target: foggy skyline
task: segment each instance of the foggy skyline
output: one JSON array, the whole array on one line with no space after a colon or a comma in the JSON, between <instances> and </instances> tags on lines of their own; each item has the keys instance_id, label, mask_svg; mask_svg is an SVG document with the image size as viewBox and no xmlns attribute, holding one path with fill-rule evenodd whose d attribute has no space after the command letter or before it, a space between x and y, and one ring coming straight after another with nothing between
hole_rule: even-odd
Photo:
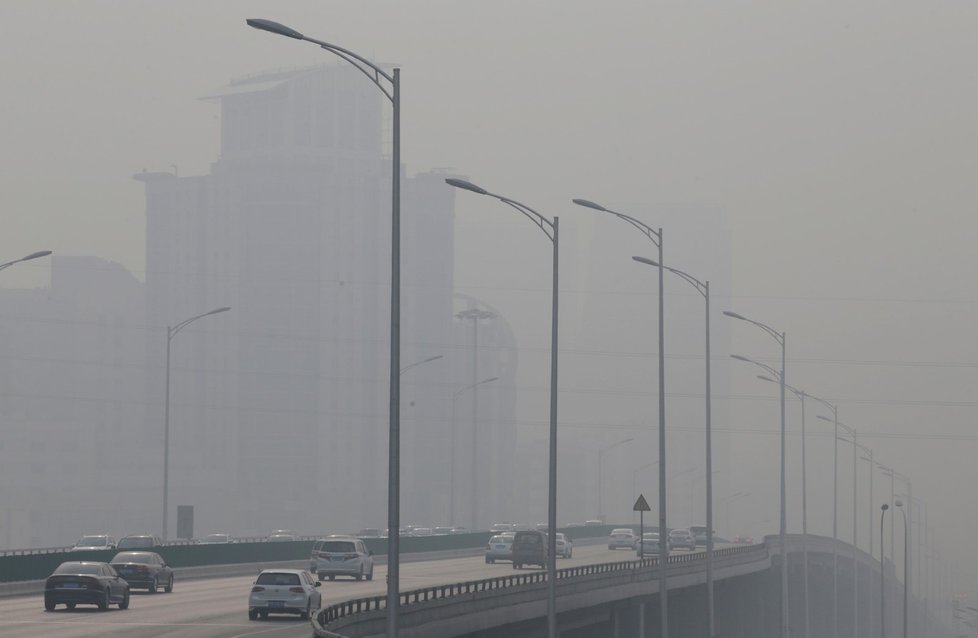
<instances>
[{"instance_id":1,"label":"foggy skyline","mask_svg":"<svg viewBox=\"0 0 978 638\"><path fill-rule=\"evenodd\" d=\"M575 298L602 301L612 315L626 296L654 309L654 280L629 258L650 252L647 241L569 204L572 197L589 198L659 225L654 210L720 210L731 233L731 289L714 289L714 330L730 332L729 351L714 351L715 373L729 378L729 422L714 424L730 438L731 483L758 496L740 506L753 520L776 519L777 387L756 380L749 366L728 360L731 351L772 364L777 348L749 326L721 324L720 310L734 310L788 332L788 383L834 402L878 460L911 476L945 554L969 541L977 519L953 489L973 482L978 348L972 330L978 310L974 247L976 183L971 174L978 92L971 81L978 7L959 2L893 2L881 8L843 3L794 7L757 3L432 2L52 2L23 0L0 7L7 108L2 125L5 229L0 235L2 261L40 250L114 260L145 282L143 187L129 178L142 169L204 175L217 154L219 129L215 106L199 100L238 75L334 62L316 48L248 30L245 17L266 17L404 69L403 158L409 175L440 166L560 218L567 237L609 236L621 250L602 254L604 278L585 278L569 244L562 266L563 321L573 326ZM549 254L526 221L476 197L456 199L455 291L481 298L507 314L520 347L517 421L542 421L548 337ZM620 410L608 410L595 437L654 436L654 322L636 319L629 333L605 324L561 334L561 352L591 354L563 359L565 381L586 365L604 370L575 389L622 398ZM809 405L810 527L825 533L831 441ZM702 350L669 348L675 325L702 321L674 302L692 294L682 282L666 280L667 376L673 361L700 362ZM696 239L665 228L667 263L704 279L720 280L725 273L694 272ZM39 260L7 270L0 279L2 288L46 286L51 265ZM849 536L849 447L840 446L840 537ZM700 384L676 380L666 385L672 405L699 400ZM797 531L798 498L793 455L789 461L789 530ZM616 377L613 372L638 353L650 374ZM797 429L797 406L789 396L788 429ZM883 481L876 475L876 508L883 497ZM860 462L860 499L864 499L865 464ZM157 329L171 317L147 320ZM576 419L565 409L560 423Z\"/></svg>"}]
</instances>

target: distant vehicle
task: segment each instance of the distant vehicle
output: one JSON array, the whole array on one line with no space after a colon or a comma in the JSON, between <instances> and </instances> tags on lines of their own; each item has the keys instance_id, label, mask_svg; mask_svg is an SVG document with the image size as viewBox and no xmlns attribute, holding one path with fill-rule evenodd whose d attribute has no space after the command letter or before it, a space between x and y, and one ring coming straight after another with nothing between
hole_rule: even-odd
<instances>
[{"instance_id":1,"label":"distant vehicle","mask_svg":"<svg viewBox=\"0 0 978 638\"><path fill-rule=\"evenodd\" d=\"M249 596L248 609L249 620L266 619L269 613L282 613L297 614L306 621L313 612L321 607L320 583L315 580L310 573L303 570L274 569L261 571L254 583Z\"/></svg>"},{"instance_id":2,"label":"distant vehicle","mask_svg":"<svg viewBox=\"0 0 978 638\"><path fill-rule=\"evenodd\" d=\"M689 527L689 530L693 535L696 541L697 546L706 546L707 542L707 532L708 528L705 526L695 525ZM716 532L713 530L714 542L716 542Z\"/></svg>"},{"instance_id":3,"label":"distant vehicle","mask_svg":"<svg viewBox=\"0 0 978 638\"><path fill-rule=\"evenodd\" d=\"M530 525L522 523L512 523L512 531L530 531L533 529Z\"/></svg>"},{"instance_id":4,"label":"distant vehicle","mask_svg":"<svg viewBox=\"0 0 978 638\"><path fill-rule=\"evenodd\" d=\"M573 548L573 543L571 538L565 534L558 532L556 535L556 553L558 557L568 558L572 558Z\"/></svg>"},{"instance_id":5,"label":"distant vehicle","mask_svg":"<svg viewBox=\"0 0 978 638\"><path fill-rule=\"evenodd\" d=\"M596 526L603 526L604 522L600 520L596 519L585 520L584 526L587 526L591 527Z\"/></svg>"},{"instance_id":6,"label":"distant vehicle","mask_svg":"<svg viewBox=\"0 0 978 638\"><path fill-rule=\"evenodd\" d=\"M468 531L465 527L457 526L452 528L451 533L452 534L462 534L469 533L469 529Z\"/></svg>"},{"instance_id":7,"label":"distant vehicle","mask_svg":"<svg viewBox=\"0 0 978 638\"><path fill-rule=\"evenodd\" d=\"M734 540L735 543L740 544L754 544L754 539L750 536L737 536Z\"/></svg>"},{"instance_id":8,"label":"distant vehicle","mask_svg":"<svg viewBox=\"0 0 978 638\"><path fill-rule=\"evenodd\" d=\"M534 527L534 528L539 531L548 532L547 531L549 527L548 523L536 523Z\"/></svg>"},{"instance_id":9,"label":"distant vehicle","mask_svg":"<svg viewBox=\"0 0 978 638\"><path fill-rule=\"evenodd\" d=\"M163 543L159 537L151 534L138 534L136 535L129 535L120 539L117 544L116 549L123 550L151 548L162 547Z\"/></svg>"},{"instance_id":10,"label":"distant vehicle","mask_svg":"<svg viewBox=\"0 0 978 638\"><path fill-rule=\"evenodd\" d=\"M113 536L101 534L95 535L86 535L79 539L68 551L86 551L111 550L116 548L117 541Z\"/></svg>"},{"instance_id":11,"label":"distant vehicle","mask_svg":"<svg viewBox=\"0 0 978 638\"><path fill-rule=\"evenodd\" d=\"M373 579L373 552L367 549L365 542L361 539L349 536L330 536L324 539L317 540L313 547L310 565L310 571L317 574L320 581L327 577L333 581L337 575L351 576L357 580L365 579L369 581Z\"/></svg>"},{"instance_id":12,"label":"distant vehicle","mask_svg":"<svg viewBox=\"0 0 978 638\"><path fill-rule=\"evenodd\" d=\"M636 553L638 557L649 556L657 556L659 553L660 538L658 532L647 532L643 534L641 541L636 543Z\"/></svg>"},{"instance_id":13,"label":"distant vehicle","mask_svg":"<svg viewBox=\"0 0 978 638\"><path fill-rule=\"evenodd\" d=\"M499 533L504 532L515 531L511 523L495 523L490 527L489 531L493 533Z\"/></svg>"},{"instance_id":14,"label":"distant vehicle","mask_svg":"<svg viewBox=\"0 0 978 638\"><path fill-rule=\"evenodd\" d=\"M608 550L616 550L620 548L633 549L637 538L635 532L630 528L617 528L612 530L608 538Z\"/></svg>"},{"instance_id":15,"label":"distant vehicle","mask_svg":"<svg viewBox=\"0 0 978 638\"><path fill-rule=\"evenodd\" d=\"M74 609L77 604L95 604L101 612L107 610L110 604L118 604L120 609L128 609L130 600L130 585L109 564L102 562L78 561L69 561L61 564L45 581L44 604L46 611L53 611L57 604L65 604L68 609Z\"/></svg>"},{"instance_id":16,"label":"distant vehicle","mask_svg":"<svg viewBox=\"0 0 978 638\"><path fill-rule=\"evenodd\" d=\"M381 531L377 528L363 528L355 535L359 538L377 538L381 536Z\"/></svg>"},{"instance_id":17,"label":"distant vehicle","mask_svg":"<svg viewBox=\"0 0 978 638\"><path fill-rule=\"evenodd\" d=\"M453 533L453 528L446 526L438 526L432 529L434 535L448 535Z\"/></svg>"},{"instance_id":18,"label":"distant vehicle","mask_svg":"<svg viewBox=\"0 0 978 638\"><path fill-rule=\"evenodd\" d=\"M267 538L267 542L287 542L298 541L299 539L298 535L293 530L278 529L280 530L273 530Z\"/></svg>"},{"instance_id":19,"label":"distant vehicle","mask_svg":"<svg viewBox=\"0 0 978 638\"><path fill-rule=\"evenodd\" d=\"M432 528L422 527L417 527L413 529L413 535L421 537L422 536L433 536Z\"/></svg>"},{"instance_id":20,"label":"distant vehicle","mask_svg":"<svg viewBox=\"0 0 978 638\"><path fill-rule=\"evenodd\" d=\"M197 544L227 544L231 542L231 538L228 534L220 533L211 533L199 540Z\"/></svg>"},{"instance_id":21,"label":"distant vehicle","mask_svg":"<svg viewBox=\"0 0 978 638\"><path fill-rule=\"evenodd\" d=\"M168 566L160 555L154 552L134 551L124 551L116 554L111 561L110 564L120 576L126 580L132 588L146 588L151 595L157 592L158 587L162 587L166 593L172 593L174 577L172 569Z\"/></svg>"},{"instance_id":22,"label":"distant vehicle","mask_svg":"<svg viewBox=\"0 0 978 638\"><path fill-rule=\"evenodd\" d=\"M695 539L688 529L674 529L669 532L668 539L668 544L670 549L674 549L683 548L689 551L694 551L696 548L696 541Z\"/></svg>"},{"instance_id":23,"label":"distant vehicle","mask_svg":"<svg viewBox=\"0 0 978 638\"><path fill-rule=\"evenodd\" d=\"M490 538L486 546L485 557L486 564L493 564L498 560L512 561L512 550L513 536L495 535Z\"/></svg>"},{"instance_id":24,"label":"distant vehicle","mask_svg":"<svg viewBox=\"0 0 978 638\"><path fill-rule=\"evenodd\" d=\"M514 569L518 569L527 564L537 565L545 569L548 555L546 535L536 530L523 530L515 533L512 545L512 560Z\"/></svg>"}]
</instances>

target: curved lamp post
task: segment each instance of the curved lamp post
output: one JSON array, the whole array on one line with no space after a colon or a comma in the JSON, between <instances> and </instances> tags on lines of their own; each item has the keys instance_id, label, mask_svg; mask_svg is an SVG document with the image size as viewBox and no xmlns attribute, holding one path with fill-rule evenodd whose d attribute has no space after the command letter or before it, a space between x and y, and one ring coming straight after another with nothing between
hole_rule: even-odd
<instances>
[{"instance_id":1,"label":"curved lamp post","mask_svg":"<svg viewBox=\"0 0 978 638\"><path fill-rule=\"evenodd\" d=\"M409 370L427 363L435 361L443 358L443 355L436 355L422 360L417 361L411 364L400 369L399 373L402 375Z\"/></svg>"},{"instance_id":2,"label":"curved lamp post","mask_svg":"<svg viewBox=\"0 0 978 638\"><path fill-rule=\"evenodd\" d=\"M0 271L15 264L18 263L35 259L47 256L52 254L52 251L46 250L32 253L24 257L1 264L0 265Z\"/></svg>"},{"instance_id":3,"label":"curved lamp post","mask_svg":"<svg viewBox=\"0 0 978 638\"><path fill-rule=\"evenodd\" d=\"M884 519L886 511L889 509L889 505L885 503L881 504L880 531L880 555L881 577L880 618L881 630L881 638L886 638L885 594L885 575L884 552Z\"/></svg>"},{"instance_id":4,"label":"curved lamp post","mask_svg":"<svg viewBox=\"0 0 978 638\"><path fill-rule=\"evenodd\" d=\"M398 635L398 615L400 499L400 430L399 426L400 392L400 153L400 68L394 68L390 74L376 64L345 48L308 37L297 31L279 23L263 19L247 19L247 24L254 28L291 38L310 42L348 62L372 81L392 105L392 214L390 350L389 450L388 473L388 530L387 637L394 638Z\"/></svg>"},{"instance_id":5,"label":"curved lamp post","mask_svg":"<svg viewBox=\"0 0 978 638\"><path fill-rule=\"evenodd\" d=\"M658 360L659 430L658 428L659 492L658 496L660 540L659 557L668 556L667 522L667 497L665 415L664 312L664 297L663 286L664 270L660 265L658 275ZM572 200L576 205L612 215L636 228L650 240L658 249L658 263L663 264L663 236L661 228L655 229L633 217L607 208L592 201L578 198ZM660 618L660 630L661 638L669 638L667 569L663 567L658 570Z\"/></svg>"},{"instance_id":6,"label":"curved lamp post","mask_svg":"<svg viewBox=\"0 0 978 638\"><path fill-rule=\"evenodd\" d=\"M903 608L903 637L908 638L908 615L909 579L909 528L907 520L907 514L903 507L903 502L899 499L895 499L894 504L901 512L903 516L904 528L904 575Z\"/></svg>"},{"instance_id":7,"label":"curved lamp post","mask_svg":"<svg viewBox=\"0 0 978 638\"><path fill-rule=\"evenodd\" d=\"M838 437L837 441L851 443L853 447L853 540L852 544L854 612L853 613L853 637L858 638L858 574L857 551L858 512L857 509L857 480L858 445L856 430L841 423L838 424L850 435L851 439L847 439L843 437ZM824 417L819 416L822 420L829 420Z\"/></svg>"},{"instance_id":8,"label":"curved lamp post","mask_svg":"<svg viewBox=\"0 0 978 638\"><path fill-rule=\"evenodd\" d=\"M166 357L165 386L164 442L163 492L162 513L162 541L166 541L168 537L168 485L169 465L170 411L170 381L171 343L176 334L191 323L201 318L231 310L231 307L221 307L187 319L173 326L167 326Z\"/></svg>"},{"instance_id":9,"label":"curved lamp post","mask_svg":"<svg viewBox=\"0 0 978 638\"><path fill-rule=\"evenodd\" d=\"M836 637L838 633L838 623L837 566L838 550L837 546L838 536L838 447L839 435L838 406L813 395L808 396L830 409L834 417L829 421L834 424L833 439L833 522L833 547L832 551L833 557L832 619L832 636Z\"/></svg>"},{"instance_id":10,"label":"curved lamp post","mask_svg":"<svg viewBox=\"0 0 978 638\"><path fill-rule=\"evenodd\" d=\"M456 480L455 474L456 470L456 408L458 398L467 391L484 384L497 381L500 377L491 377L463 387L453 392L451 428L451 437L450 486L449 511L449 524L455 527L455 504L456 498L455 494Z\"/></svg>"},{"instance_id":11,"label":"curved lamp post","mask_svg":"<svg viewBox=\"0 0 978 638\"><path fill-rule=\"evenodd\" d=\"M501 195L492 193L468 181L456 178L447 178L445 182L454 187L494 198L519 212L540 228L553 245L552 285L551 360L549 456L548 525L548 559L547 564L548 602L548 637L557 638L556 609L556 503L557 428L558 292L559 218L555 216L551 219L545 217L526 205Z\"/></svg>"},{"instance_id":12,"label":"curved lamp post","mask_svg":"<svg viewBox=\"0 0 978 638\"><path fill-rule=\"evenodd\" d=\"M597 518L603 522L602 495L602 457L604 453L622 444L633 441L633 438L626 438L599 449L597 453Z\"/></svg>"},{"instance_id":13,"label":"curved lamp post","mask_svg":"<svg viewBox=\"0 0 978 638\"><path fill-rule=\"evenodd\" d=\"M767 325L731 311L724 311L723 315L752 324L763 330L777 342L781 350L781 370L777 373L780 389L780 419L781 423L780 434L780 521L779 541L781 556L780 617L780 638L787 638L789 633L788 618L788 581L786 542L786 488L785 465L786 432L785 421L785 378L786 336L785 332L779 332Z\"/></svg>"},{"instance_id":14,"label":"curved lamp post","mask_svg":"<svg viewBox=\"0 0 978 638\"><path fill-rule=\"evenodd\" d=\"M715 633L713 559L713 489L712 450L711 399L710 296L710 281L702 281L683 271L663 265L650 259L633 255L633 260L654 267L667 270L681 278L691 285L703 296L705 303L705 430L706 484L706 524L707 532L706 557L707 579L708 634L711 638ZM662 288L660 283L660 293Z\"/></svg>"}]
</instances>

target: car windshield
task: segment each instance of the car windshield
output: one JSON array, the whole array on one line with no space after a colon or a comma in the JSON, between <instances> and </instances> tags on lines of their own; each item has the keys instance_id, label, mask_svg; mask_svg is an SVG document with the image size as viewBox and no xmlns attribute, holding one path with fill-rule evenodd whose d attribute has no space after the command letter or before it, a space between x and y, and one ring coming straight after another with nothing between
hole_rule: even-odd
<instances>
[{"instance_id":1,"label":"car windshield","mask_svg":"<svg viewBox=\"0 0 978 638\"><path fill-rule=\"evenodd\" d=\"M56 574L74 574L99 575L100 571L100 565L97 563L66 562L61 564L54 572Z\"/></svg>"},{"instance_id":2,"label":"car windshield","mask_svg":"<svg viewBox=\"0 0 978 638\"><path fill-rule=\"evenodd\" d=\"M107 536L84 536L76 542L75 546L98 547L107 545Z\"/></svg>"},{"instance_id":3,"label":"car windshield","mask_svg":"<svg viewBox=\"0 0 978 638\"><path fill-rule=\"evenodd\" d=\"M634 532L630 529L615 529L612 531L612 535L632 535Z\"/></svg>"},{"instance_id":4,"label":"car windshield","mask_svg":"<svg viewBox=\"0 0 978 638\"><path fill-rule=\"evenodd\" d=\"M118 548L126 548L149 547L155 546L154 539L150 536L135 536L131 537L127 537L120 540L118 544Z\"/></svg>"},{"instance_id":5,"label":"car windshield","mask_svg":"<svg viewBox=\"0 0 978 638\"><path fill-rule=\"evenodd\" d=\"M321 551L332 553L355 553L355 544L350 541L324 541Z\"/></svg>"},{"instance_id":6,"label":"car windshield","mask_svg":"<svg viewBox=\"0 0 978 638\"><path fill-rule=\"evenodd\" d=\"M298 574L292 573L282 573L266 572L259 575L256 584L263 585L271 585L292 586L301 584Z\"/></svg>"},{"instance_id":7,"label":"car windshield","mask_svg":"<svg viewBox=\"0 0 978 638\"><path fill-rule=\"evenodd\" d=\"M497 535L490 538L490 543L512 543L512 537L506 537L501 535Z\"/></svg>"},{"instance_id":8,"label":"car windshield","mask_svg":"<svg viewBox=\"0 0 978 638\"><path fill-rule=\"evenodd\" d=\"M146 564L156 564L152 553L146 552L120 552L115 555L112 560L113 563L121 563L119 562Z\"/></svg>"}]
</instances>

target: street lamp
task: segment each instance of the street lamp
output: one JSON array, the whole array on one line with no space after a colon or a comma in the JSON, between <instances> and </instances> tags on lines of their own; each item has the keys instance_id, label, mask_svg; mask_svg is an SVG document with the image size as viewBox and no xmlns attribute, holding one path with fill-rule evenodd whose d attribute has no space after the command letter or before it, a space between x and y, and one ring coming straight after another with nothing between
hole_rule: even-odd
<instances>
[{"instance_id":1,"label":"street lamp","mask_svg":"<svg viewBox=\"0 0 978 638\"><path fill-rule=\"evenodd\" d=\"M832 553L833 557L832 624L833 637L837 636L838 630L837 562L838 552L837 546L838 540L838 450L839 433L838 406L813 395L808 395L814 400L829 408L833 414L833 418L830 422L834 423L833 436L833 544ZM819 416L823 420L829 420Z\"/></svg>"},{"instance_id":2,"label":"street lamp","mask_svg":"<svg viewBox=\"0 0 978 638\"><path fill-rule=\"evenodd\" d=\"M774 339L779 345L781 349L781 370L777 373L780 387L780 419L781 423L780 442L780 523L779 540L781 556L780 617L781 626L780 631L781 638L787 638L789 630L788 621L788 581L786 542L786 487L785 464L786 438L785 415L785 383L786 333L777 331L767 325L731 311L724 311L723 314L732 318L750 323L761 329Z\"/></svg>"},{"instance_id":3,"label":"street lamp","mask_svg":"<svg viewBox=\"0 0 978 638\"><path fill-rule=\"evenodd\" d=\"M663 268L678 276L694 287L705 299L705 446L706 468L706 515L707 541L706 546L708 634L711 638L715 635L714 605L713 554L713 536L712 503L713 487L712 454L711 395L710 305L710 284L708 280L704 282L683 271L663 265L648 258L633 256L633 260L660 269L660 273ZM660 281L660 295L663 289Z\"/></svg>"},{"instance_id":4,"label":"street lamp","mask_svg":"<svg viewBox=\"0 0 978 638\"><path fill-rule=\"evenodd\" d=\"M427 363L435 361L443 358L443 355L437 355L421 360L417 361L411 364L400 369L400 374L402 375L406 372L411 369Z\"/></svg>"},{"instance_id":5,"label":"street lamp","mask_svg":"<svg viewBox=\"0 0 978 638\"><path fill-rule=\"evenodd\" d=\"M24 257L1 264L0 265L0 271L15 264L18 263L35 259L47 256L52 254L52 251L46 250L32 253Z\"/></svg>"},{"instance_id":6,"label":"street lamp","mask_svg":"<svg viewBox=\"0 0 978 638\"><path fill-rule=\"evenodd\" d=\"M904 528L904 575L903 610L903 638L908 638L908 601L910 585L909 580L909 528L907 520L907 514L903 507L903 502L899 499L895 499L894 503L897 508L899 508L903 516ZM908 500L908 506L910 505Z\"/></svg>"},{"instance_id":7,"label":"street lamp","mask_svg":"<svg viewBox=\"0 0 978 638\"><path fill-rule=\"evenodd\" d=\"M167 542L168 532L168 477L169 473L170 403L170 382L171 342L178 332L191 323L201 318L231 310L231 307L221 307L187 319L173 326L167 326L167 333L165 367L165 402L164 425L164 449L162 523L162 540Z\"/></svg>"},{"instance_id":8,"label":"street lamp","mask_svg":"<svg viewBox=\"0 0 978 638\"><path fill-rule=\"evenodd\" d=\"M636 228L648 238L658 249L658 368L659 428L658 432L659 478L659 527L660 531L659 548L659 556L668 556L667 513L666 441L665 410L664 300L663 283L664 274L663 261L663 234L661 228L655 229L633 217L607 208L592 201L581 199L572 199L573 203L594 210L612 215ZM658 571L660 618L660 630L661 638L669 638L667 569L663 565Z\"/></svg>"},{"instance_id":9,"label":"street lamp","mask_svg":"<svg viewBox=\"0 0 978 638\"><path fill-rule=\"evenodd\" d=\"M547 564L548 602L548 638L557 638L556 605L556 524L557 454L557 424L558 322L558 280L559 218L556 216L551 219L545 217L526 205L501 195L492 193L468 181L456 178L446 178L445 182L454 187L494 198L519 212L540 228L552 244L553 252L552 277L551 365L550 394L548 519L548 557Z\"/></svg>"},{"instance_id":10,"label":"street lamp","mask_svg":"<svg viewBox=\"0 0 978 638\"><path fill-rule=\"evenodd\" d=\"M246 19L247 24L254 28L291 38L310 42L348 62L372 81L392 105L392 207L391 288L389 392L388 529L387 637L394 638L398 635L398 612L400 500L400 433L399 420L400 398L400 144L400 68L393 68L390 74L374 63L347 49L309 37L280 23L264 19Z\"/></svg>"},{"instance_id":11,"label":"street lamp","mask_svg":"<svg viewBox=\"0 0 978 638\"><path fill-rule=\"evenodd\" d=\"M888 504L884 503L881 505L880 542L881 592L880 605L881 612L880 614L881 634L882 638L886 637L885 595L885 575L884 552L884 521L885 513L889 508Z\"/></svg>"},{"instance_id":12,"label":"street lamp","mask_svg":"<svg viewBox=\"0 0 978 638\"><path fill-rule=\"evenodd\" d=\"M805 398L809 395L804 391L786 384L786 389L790 391L799 399L801 410L801 443L802 499L802 550L803 558L804 604L804 637L808 638L810 634L810 608L807 542L807 469L805 403ZM779 383L773 378L758 374L759 379L774 383ZM765 369L770 367L755 361L751 361Z\"/></svg>"},{"instance_id":13,"label":"street lamp","mask_svg":"<svg viewBox=\"0 0 978 638\"><path fill-rule=\"evenodd\" d=\"M857 546L858 539L857 490L858 475L857 471L858 453L858 445L856 430L839 422L839 426L844 428L851 437L851 440L839 436L837 440L852 444L853 448L853 537L852 547L854 612L853 613L853 633L854 637L858 638L858 579Z\"/></svg>"},{"instance_id":14,"label":"street lamp","mask_svg":"<svg viewBox=\"0 0 978 638\"><path fill-rule=\"evenodd\" d=\"M472 514L469 524L472 530L479 529L478 520L480 509L479 486L479 455L477 418L479 393L477 388L478 382L478 324L480 320L488 320L496 317L496 314L490 311L477 308L469 308L458 313L454 316L459 319L472 321L472 371L471 383L474 389L472 399L472 420L471 473L471 492L470 497Z\"/></svg>"},{"instance_id":15,"label":"street lamp","mask_svg":"<svg viewBox=\"0 0 978 638\"><path fill-rule=\"evenodd\" d=\"M615 447L634 440L633 438L627 438L599 449L597 455L597 518L603 522L602 495L602 457L605 452Z\"/></svg>"},{"instance_id":16,"label":"street lamp","mask_svg":"<svg viewBox=\"0 0 978 638\"><path fill-rule=\"evenodd\" d=\"M455 503L456 499L455 495L456 479L455 475L456 469L456 411L457 401L460 396L467 391L471 390L480 385L496 381L500 377L492 377L463 387L453 392L451 428L451 437L450 488L449 525L455 526Z\"/></svg>"}]
</instances>

